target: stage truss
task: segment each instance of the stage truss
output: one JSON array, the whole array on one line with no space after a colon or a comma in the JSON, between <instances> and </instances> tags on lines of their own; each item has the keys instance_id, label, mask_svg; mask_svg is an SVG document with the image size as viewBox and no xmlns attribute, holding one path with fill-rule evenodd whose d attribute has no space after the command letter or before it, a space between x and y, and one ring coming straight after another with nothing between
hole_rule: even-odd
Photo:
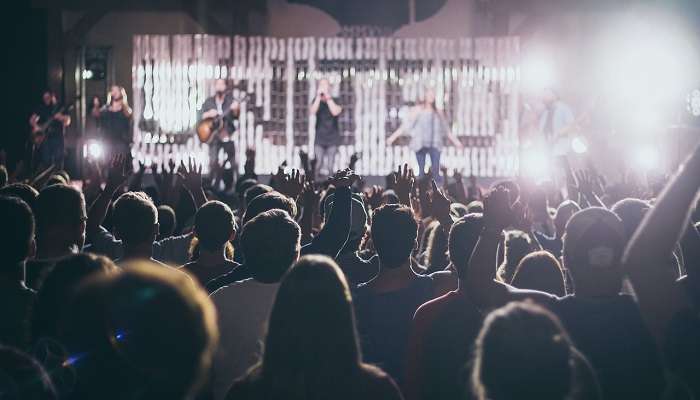
<instances>
[{"instance_id":1,"label":"stage truss","mask_svg":"<svg viewBox=\"0 0 700 400\"><path fill-rule=\"evenodd\" d=\"M274 171L283 160L296 167L299 149L313 150L314 117L308 115L308 107L315 93L318 77L328 77L332 83L334 96L344 108L340 121L343 138L335 168L346 166L352 152L362 153L356 169L362 175L384 175L403 162L415 163L415 157L405 141L388 147L385 140L400 124L410 107L428 86L436 90L438 106L444 110L453 132L465 146L464 150L446 146L442 158L444 166L479 176L513 176L518 170L518 118L520 89L519 42L517 37L441 39L432 38L402 39L388 37L318 38L231 37L204 35L142 35L134 37L133 55L134 161L157 162L194 156L208 166L208 147L198 142L193 132L198 109L213 89L213 79L227 78L236 96L248 95L242 106L238 132L236 136L237 160L242 160L246 147L254 147L258 153L256 169L260 174Z\"/></svg>"}]
</instances>

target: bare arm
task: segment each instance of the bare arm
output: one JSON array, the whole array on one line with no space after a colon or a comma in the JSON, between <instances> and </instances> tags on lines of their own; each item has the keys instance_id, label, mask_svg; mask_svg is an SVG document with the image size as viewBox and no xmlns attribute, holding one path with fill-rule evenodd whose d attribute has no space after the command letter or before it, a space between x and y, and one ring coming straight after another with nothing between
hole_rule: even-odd
<instances>
[{"instance_id":1,"label":"bare arm","mask_svg":"<svg viewBox=\"0 0 700 400\"><path fill-rule=\"evenodd\" d=\"M125 160L123 156L119 155L114 157L111 161L108 172L107 181L104 190L98 196L91 206L88 213L88 217L86 225L86 232L87 236L91 241L99 231L100 227L103 222L112 199L117 190L127 182L127 172Z\"/></svg>"},{"instance_id":2,"label":"bare arm","mask_svg":"<svg viewBox=\"0 0 700 400\"><path fill-rule=\"evenodd\" d=\"M328 106L331 113L334 117L339 115L342 111L342 107L336 103L335 102L332 97L329 96L326 101Z\"/></svg>"},{"instance_id":3,"label":"bare arm","mask_svg":"<svg viewBox=\"0 0 700 400\"><path fill-rule=\"evenodd\" d=\"M321 102L320 96L317 95L312 103L310 107L309 112L310 115L314 115L317 113L320 106L320 102Z\"/></svg>"},{"instance_id":4,"label":"bare arm","mask_svg":"<svg viewBox=\"0 0 700 400\"><path fill-rule=\"evenodd\" d=\"M673 315L690 304L679 286L675 284L676 271L665 267L682 233L687 225L690 212L700 186L700 147L699 145L660 195L657 203L645 217L629 243L624 258L624 268L634 287L642 313L650 329L658 341L663 341L666 328Z\"/></svg>"}]
</instances>

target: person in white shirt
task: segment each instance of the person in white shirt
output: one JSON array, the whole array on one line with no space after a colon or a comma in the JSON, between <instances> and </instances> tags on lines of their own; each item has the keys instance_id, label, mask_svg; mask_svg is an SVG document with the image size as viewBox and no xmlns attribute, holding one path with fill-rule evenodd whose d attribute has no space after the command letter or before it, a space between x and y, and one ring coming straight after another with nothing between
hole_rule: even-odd
<instances>
[{"instance_id":1,"label":"person in white shirt","mask_svg":"<svg viewBox=\"0 0 700 400\"><path fill-rule=\"evenodd\" d=\"M261 344L264 337L264 328L282 276L299 257L301 233L300 227L285 211L274 209L259 214L244 225L241 235L241 249L245 258L245 267L251 271L252 278L225 286L210 295L218 311L219 326L221 333L221 342L213 363L213 388L216 399L222 398L236 378L242 376L252 366L256 364L261 353Z\"/></svg>"}]
</instances>

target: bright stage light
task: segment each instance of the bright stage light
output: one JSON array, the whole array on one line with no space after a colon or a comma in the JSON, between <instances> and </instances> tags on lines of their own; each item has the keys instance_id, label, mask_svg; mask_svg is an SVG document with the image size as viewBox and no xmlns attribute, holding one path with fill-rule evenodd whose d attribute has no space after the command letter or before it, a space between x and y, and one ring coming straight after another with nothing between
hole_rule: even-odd
<instances>
[{"instance_id":1,"label":"bright stage light","mask_svg":"<svg viewBox=\"0 0 700 400\"><path fill-rule=\"evenodd\" d=\"M574 153L581 154L585 153L588 151L588 147L587 142L584 138L580 136L577 136L571 139L571 148Z\"/></svg>"},{"instance_id":2,"label":"bright stage light","mask_svg":"<svg viewBox=\"0 0 700 400\"><path fill-rule=\"evenodd\" d=\"M98 160L102 158L104 154L104 149L101 143L93 140L86 143L84 150L85 157L90 159L94 159Z\"/></svg>"},{"instance_id":3,"label":"bright stage light","mask_svg":"<svg viewBox=\"0 0 700 400\"><path fill-rule=\"evenodd\" d=\"M654 147L650 145L646 145L636 149L632 155L632 160L633 166L641 171L647 171L659 168L660 159L658 150Z\"/></svg>"}]
</instances>

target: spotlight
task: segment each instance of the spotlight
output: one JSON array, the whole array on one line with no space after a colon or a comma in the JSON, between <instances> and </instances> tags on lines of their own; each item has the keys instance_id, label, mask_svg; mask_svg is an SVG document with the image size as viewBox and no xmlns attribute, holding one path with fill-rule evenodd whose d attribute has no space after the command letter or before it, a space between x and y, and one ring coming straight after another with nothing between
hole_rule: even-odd
<instances>
[{"instance_id":1,"label":"spotlight","mask_svg":"<svg viewBox=\"0 0 700 400\"><path fill-rule=\"evenodd\" d=\"M579 136L575 136L571 141L571 148L574 153L581 154L585 153L588 151L588 147L587 142L584 137Z\"/></svg>"},{"instance_id":2,"label":"spotlight","mask_svg":"<svg viewBox=\"0 0 700 400\"><path fill-rule=\"evenodd\" d=\"M98 160L102 158L104 154L104 149L101 143L95 140L91 140L86 143L84 147L84 153L86 158L91 159Z\"/></svg>"},{"instance_id":3,"label":"spotlight","mask_svg":"<svg viewBox=\"0 0 700 400\"><path fill-rule=\"evenodd\" d=\"M556 80L556 75L552 60L543 52L536 51L528 55L522 63L522 74L523 84L525 88L536 93L548 88L555 86Z\"/></svg>"},{"instance_id":4,"label":"spotlight","mask_svg":"<svg viewBox=\"0 0 700 400\"><path fill-rule=\"evenodd\" d=\"M94 74L92 70L88 69L84 69L81 74L83 80L89 80L93 78L94 76Z\"/></svg>"}]
</instances>

